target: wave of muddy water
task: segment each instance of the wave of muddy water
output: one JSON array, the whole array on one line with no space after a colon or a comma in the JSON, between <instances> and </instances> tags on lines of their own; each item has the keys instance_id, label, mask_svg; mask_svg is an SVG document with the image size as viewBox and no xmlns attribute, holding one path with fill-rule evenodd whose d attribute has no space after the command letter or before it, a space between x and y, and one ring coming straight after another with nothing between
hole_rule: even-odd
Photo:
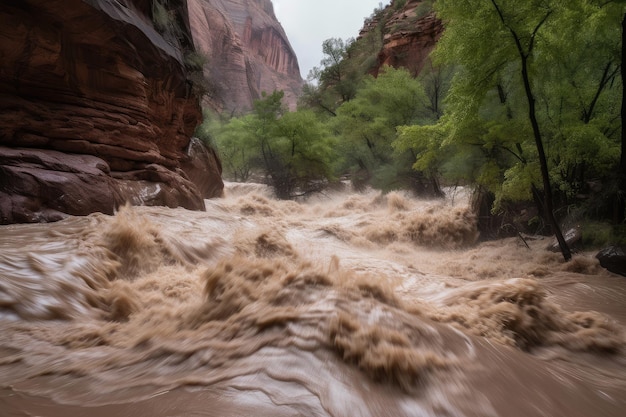
<instances>
[{"instance_id":1,"label":"wave of muddy water","mask_svg":"<svg viewBox=\"0 0 626 417\"><path fill-rule=\"evenodd\" d=\"M302 203L273 201L261 186L229 184L225 199L207 201L207 212L192 212L181 209L126 207L114 216L96 214L43 225L0 226L0 416L514 416L626 416L626 364L624 327L626 323L626 281L601 269L591 254L577 254L571 263L562 263L560 256L545 251L547 240L529 240L530 250L518 238L477 244L474 220L458 196L455 201L417 201L399 193L326 195Z\"/></svg>"}]
</instances>

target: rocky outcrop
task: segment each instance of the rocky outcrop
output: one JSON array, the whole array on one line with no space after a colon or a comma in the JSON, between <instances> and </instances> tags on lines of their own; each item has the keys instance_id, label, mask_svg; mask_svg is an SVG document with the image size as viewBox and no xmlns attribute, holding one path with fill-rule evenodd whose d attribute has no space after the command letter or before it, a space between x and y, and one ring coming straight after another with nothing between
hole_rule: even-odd
<instances>
[{"instance_id":1,"label":"rocky outcrop","mask_svg":"<svg viewBox=\"0 0 626 417\"><path fill-rule=\"evenodd\" d=\"M192 49L193 45L184 42L189 36L186 0L170 1L169 14L183 33L183 42L177 44L155 29L152 19L152 0L23 0L0 3L0 196L0 223L56 220L65 214L112 213L116 207L127 201L137 204L158 204L198 209L204 208L203 198L221 194L222 183L216 160L207 174L214 186L202 193L182 168L193 164L188 150L191 136L202 117L198 100L187 77L182 48Z\"/></svg>"},{"instance_id":2,"label":"rocky outcrop","mask_svg":"<svg viewBox=\"0 0 626 417\"><path fill-rule=\"evenodd\" d=\"M224 187L223 181L218 182L214 181L214 173L222 173L222 166L219 158L215 150L202 144L198 138L192 138L187 149L187 156L181 167L195 186L197 187L202 197L207 198L212 198L218 196L222 196Z\"/></svg>"},{"instance_id":3,"label":"rocky outcrop","mask_svg":"<svg viewBox=\"0 0 626 417\"><path fill-rule=\"evenodd\" d=\"M382 47L378 55L377 64L371 72L376 76L381 68L386 65L397 68L401 67L406 68L415 75L419 74L426 63L430 53L434 48L443 31L443 24L435 15L431 8L432 1L416 0L407 0L401 8L398 1L394 0L384 9L380 11L367 21L359 36L363 37L377 28L377 26L382 25L381 31L383 38Z\"/></svg>"},{"instance_id":4,"label":"rocky outcrop","mask_svg":"<svg viewBox=\"0 0 626 417\"><path fill-rule=\"evenodd\" d=\"M563 235L566 245L572 250L577 248L582 242L583 238L582 231L580 227L574 227L567 230ZM559 243L555 237L552 242L548 245L547 250L556 253L561 252L561 248Z\"/></svg>"},{"instance_id":5,"label":"rocky outcrop","mask_svg":"<svg viewBox=\"0 0 626 417\"><path fill-rule=\"evenodd\" d=\"M615 246L611 246L600 251L595 257L600 261L601 266L614 273L624 276L626 276L626 252L623 247Z\"/></svg>"},{"instance_id":6,"label":"rocky outcrop","mask_svg":"<svg viewBox=\"0 0 626 417\"><path fill-rule=\"evenodd\" d=\"M189 15L195 46L208 57L205 73L210 85L209 103L216 109L232 114L242 113L252 108L253 101L261 97L262 92L284 91L285 95L284 101L291 109L295 108L298 96L303 85L296 56L282 27L275 16L271 0L188 0Z\"/></svg>"}]
</instances>

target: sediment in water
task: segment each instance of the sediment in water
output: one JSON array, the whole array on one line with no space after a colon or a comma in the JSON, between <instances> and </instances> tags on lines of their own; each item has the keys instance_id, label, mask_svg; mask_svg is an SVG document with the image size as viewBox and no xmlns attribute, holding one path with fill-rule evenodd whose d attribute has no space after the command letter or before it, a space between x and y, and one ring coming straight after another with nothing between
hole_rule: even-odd
<instances>
[{"instance_id":1,"label":"sediment in water","mask_svg":"<svg viewBox=\"0 0 626 417\"><path fill-rule=\"evenodd\" d=\"M433 415L550 415L555 416L620 415L626 406L622 394L626 388L626 361L624 356L625 290L622 281L599 268L591 256L580 255L569 265L543 251L543 242L531 243L529 249L514 239L476 244L475 220L466 206L438 201L418 201L400 193L336 195L301 203L276 201L257 187L249 193L240 186L223 200L207 202L207 213L165 208L126 207L114 216L93 215L52 224L3 227L0 236L0 333L0 409L55 415L78 413L87 405L97 411L165 415L170 400L191 414L210 399L218 415L241 415L255 411L257 415ZM29 396L41 397L46 410L33 406Z\"/></svg>"}]
</instances>

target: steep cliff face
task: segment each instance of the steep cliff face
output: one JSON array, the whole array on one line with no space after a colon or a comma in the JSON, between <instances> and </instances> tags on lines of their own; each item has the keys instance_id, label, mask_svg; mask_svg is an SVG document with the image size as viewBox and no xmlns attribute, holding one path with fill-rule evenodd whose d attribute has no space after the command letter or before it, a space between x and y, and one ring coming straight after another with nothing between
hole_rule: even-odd
<instances>
[{"instance_id":1,"label":"steep cliff face","mask_svg":"<svg viewBox=\"0 0 626 417\"><path fill-rule=\"evenodd\" d=\"M205 66L205 73L212 87L209 96L209 101L216 109L232 113L239 113L251 109L253 101L261 96L261 92L285 91L285 101L291 108L295 107L298 95L303 85L296 56L282 27L275 16L271 0L188 0L189 13L194 42L197 48L205 53L209 60Z\"/></svg>"},{"instance_id":2,"label":"steep cliff face","mask_svg":"<svg viewBox=\"0 0 626 417\"><path fill-rule=\"evenodd\" d=\"M112 213L116 207L129 201L135 204L155 204L200 209L204 207L203 198L221 193L222 185L218 161L213 161L211 192L201 192L181 167L191 165L190 137L202 117L198 101L186 77L182 51L157 32L151 18L152 0L19 0L0 3L0 223L55 220L66 214L82 215L97 211ZM178 19L183 32L187 31L186 0L178 0L170 14Z\"/></svg>"},{"instance_id":3,"label":"steep cliff face","mask_svg":"<svg viewBox=\"0 0 626 417\"><path fill-rule=\"evenodd\" d=\"M424 66L430 53L434 48L443 31L443 25L431 10L432 0L407 0L401 8L398 1L394 0L365 25L359 36L364 36L379 28L383 37L381 50L378 55L377 64L372 71L375 76L383 66L388 65L396 68L401 67L407 68L414 74L418 74Z\"/></svg>"}]
</instances>

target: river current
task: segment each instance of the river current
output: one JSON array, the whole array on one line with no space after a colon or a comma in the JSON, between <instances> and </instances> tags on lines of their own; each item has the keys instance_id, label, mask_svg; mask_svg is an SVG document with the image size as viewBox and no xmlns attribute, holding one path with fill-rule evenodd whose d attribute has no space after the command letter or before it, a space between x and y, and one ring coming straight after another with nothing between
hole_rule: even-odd
<instances>
[{"instance_id":1,"label":"river current","mask_svg":"<svg viewBox=\"0 0 626 417\"><path fill-rule=\"evenodd\" d=\"M206 212L150 207L124 207L114 216L95 214L46 224L0 226L0 416L344 416L348 417L407 416L549 416L626 416L626 279L602 270L592 253L577 253L571 263L546 250L549 239L514 238L478 243L478 233L462 192L437 201L417 200L401 193L331 193L300 202L274 200L262 185L228 184L225 199L208 200Z\"/></svg>"}]
</instances>

